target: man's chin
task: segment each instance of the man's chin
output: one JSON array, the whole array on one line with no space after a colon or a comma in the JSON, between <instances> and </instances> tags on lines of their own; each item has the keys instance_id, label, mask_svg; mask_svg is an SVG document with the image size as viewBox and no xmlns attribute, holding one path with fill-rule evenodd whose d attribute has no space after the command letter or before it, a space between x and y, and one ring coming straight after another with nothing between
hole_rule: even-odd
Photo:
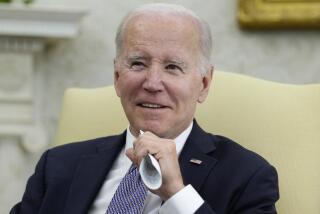
<instances>
[{"instance_id":1,"label":"man's chin","mask_svg":"<svg viewBox=\"0 0 320 214\"><path fill-rule=\"evenodd\" d=\"M148 131L162 138L166 138L168 135L169 130L163 128L168 127L170 127L166 124L157 123L151 122L153 123L147 122L143 124L142 123L140 130L144 131L144 132Z\"/></svg>"}]
</instances>

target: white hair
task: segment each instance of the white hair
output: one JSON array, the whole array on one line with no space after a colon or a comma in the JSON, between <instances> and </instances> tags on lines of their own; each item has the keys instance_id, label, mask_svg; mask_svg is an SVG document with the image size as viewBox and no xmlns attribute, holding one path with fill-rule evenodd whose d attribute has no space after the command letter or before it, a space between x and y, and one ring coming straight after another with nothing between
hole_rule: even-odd
<instances>
[{"instance_id":1,"label":"white hair","mask_svg":"<svg viewBox=\"0 0 320 214\"><path fill-rule=\"evenodd\" d=\"M125 30L130 19L138 15L151 13L154 14L156 13L161 14L170 14L184 16L188 16L194 18L199 27L200 31L200 48L199 65L199 69L202 74L204 74L208 71L211 64L210 60L212 49L212 42L211 31L209 26L207 22L203 20L192 11L182 6L173 4L161 3L152 3L150 4L146 4L136 8L129 12L123 19L118 28L115 41L116 45L116 56L118 57L121 53L122 49L123 39Z\"/></svg>"}]
</instances>

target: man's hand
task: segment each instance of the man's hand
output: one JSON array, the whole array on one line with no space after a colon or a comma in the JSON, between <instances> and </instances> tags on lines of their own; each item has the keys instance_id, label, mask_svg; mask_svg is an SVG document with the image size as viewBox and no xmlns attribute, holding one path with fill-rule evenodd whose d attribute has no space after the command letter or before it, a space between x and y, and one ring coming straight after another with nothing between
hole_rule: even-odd
<instances>
[{"instance_id":1,"label":"man's hand","mask_svg":"<svg viewBox=\"0 0 320 214\"><path fill-rule=\"evenodd\" d=\"M158 161L161 169L162 177L163 181L161 187L157 190L153 190L151 191L161 197L164 201L166 200L179 191L184 187L183 180L182 178L175 144L173 140L160 138L152 133L150 132L146 132L139 136L135 141L132 148L127 150L126 154L133 163L138 166L140 165L141 161L148 153L153 155Z\"/></svg>"}]
</instances>

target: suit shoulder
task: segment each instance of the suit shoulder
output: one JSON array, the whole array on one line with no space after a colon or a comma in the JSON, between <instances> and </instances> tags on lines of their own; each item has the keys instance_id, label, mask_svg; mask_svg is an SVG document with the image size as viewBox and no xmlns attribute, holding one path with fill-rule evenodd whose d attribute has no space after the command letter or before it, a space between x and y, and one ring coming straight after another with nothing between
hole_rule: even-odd
<instances>
[{"instance_id":1,"label":"suit shoulder","mask_svg":"<svg viewBox=\"0 0 320 214\"><path fill-rule=\"evenodd\" d=\"M124 135L122 134L120 135L107 136L93 139L92 139L81 141L66 144L62 145L49 149L50 156L51 155L55 155L53 156L60 155L64 156L67 155L79 155L91 153L95 152L99 149L104 149L104 147L109 148L107 147L113 146L115 142L119 141L119 139Z\"/></svg>"},{"instance_id":2,"label":"suit shoulder","mask_svg":"<svg viewBox=\"0 0 320 214\"><path fill-rule=\"evenodd\" d=\"M232 140L226 137L218 135L214 135L210 134L210 135L212 139L215 143L217 150L216 148L215 155L220 161L233 162L239 164L243 163L242 164L246 166L246 168L259 168L268 165L270 165L267 160L257 153L246 148Z\"/></svg>"},{"instance_id":3,"label":"suit shoulder","mask_svg":"<svg viewBox=\"0 0 320 214\"><path fill-rule=\"evenodd\" d=\"M126 135L121 135L111 136L77 142L63 145L55 147L49 150L43 154L40 161L39 160L40 165L44 165L50 175L69 175L71 170L74 170L77 165L82 158L91 156L97 154L101 152L108 151L108 148L116 147L121 148L123 142L125 142L123 137Z\"/></svg>"}]
</instances>

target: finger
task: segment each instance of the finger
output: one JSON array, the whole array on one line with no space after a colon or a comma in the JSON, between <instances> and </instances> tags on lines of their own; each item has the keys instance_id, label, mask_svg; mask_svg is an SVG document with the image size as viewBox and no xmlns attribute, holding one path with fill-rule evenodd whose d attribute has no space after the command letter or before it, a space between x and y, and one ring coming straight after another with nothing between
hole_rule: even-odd
<instances>
[{"instance_id":1,"label":"finger","mask_svg":"<svg viewBox=\"0 0 320 214\"><path fill-rule=\"evenodd\" d=\"M141 143L137 143L134 149L135 153L135 154L138 158L140 164L140 160L146 156L147 154L151 154L154 155L158 153L159 151L159 150L158 146L153 143L143 142L139 142Z\"/></svg>"},{"instance_id":2,"label":"finger","mask_svg":"<svg viewBox=\"0 0 320 214\"><path fill-rule=\"evenodd\" d=\"M138 159L135 153L134 149L130 148L131 149L127 149L125 153L126 153L127 157L131 160L134 165L138 166Z\"/></svg>"},{"instance_id":3,"label":"finger","mask_svg":"<svg viewBox=\"0 0 320 214\"><path fill-rule=\"evenodd\" d=\"M134 149L131 148L126 151L126 154L130 160L135 164L133 165L139 166L143 158L148 154L148 150L146 148L142 148L142 149L138 151Z\"/></svg>"},{"instance_id":4,"label":"finger","mask_svg":"<svg viewBox=\"0 0 320 214\"><path fill-rule=\"evenodd\" d=\"M159 137L151 132L147 131L148 132L145 132L138 137L142 137L148 139L161 139Z\"/></svg>"},{"instance_id":5,"label":"finger","mask_svg":"<svg viewBox=\"0 0 320 214\"><path fill-rule=\"evenodd\" d=\"M134 146L135 151L140 151L142 149L147 148L149 152L153 153L152 154L157 152L157 147L161 146L161 141L163 140L159 138L154 136L148 135L150 136L144 135L136 139L133 144ZM146 134L148 134L147 132Z\"/></svg>"},{"instance_id":6,"label":"finger","mask_svg":"<svg viewBox=\"0 0 320 214\"><path fill-rule=\"evenodd\" d=\"M149 152L147 148L142 148L138 150L135 150L135 154L138 160L139 165L141 161L148 153L149 155Z\"/></svg>"},{"instance_id":7,"label":"finger","mask_svg":"<svg viewBox=\"0 0 320 214\"><path fill-rule=\"evenodd\" d=\"M162 157L162 155L159 151L159 153L154 154L155 159L159 161Z\"/></svg>"}]
</instances>

